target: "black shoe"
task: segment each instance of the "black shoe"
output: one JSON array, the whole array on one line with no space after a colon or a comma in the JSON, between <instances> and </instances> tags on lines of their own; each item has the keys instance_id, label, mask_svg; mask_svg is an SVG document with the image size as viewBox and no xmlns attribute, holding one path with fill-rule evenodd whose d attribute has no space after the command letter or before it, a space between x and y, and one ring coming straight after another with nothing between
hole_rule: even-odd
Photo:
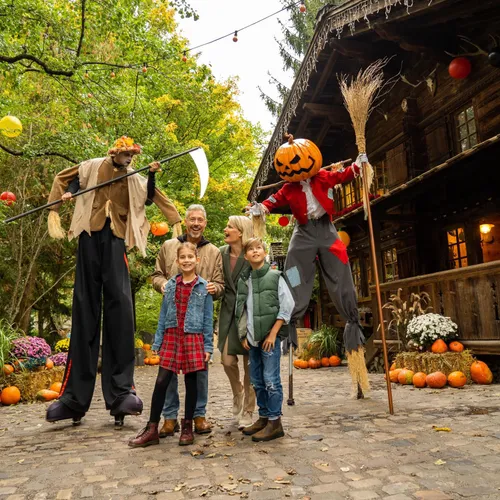
<instances>
[{"instance_id":1,"label":"black shoe","mask_svg":"<svg viewBox=\"0 0 500 500\"><path fill-rule=\"evenodd\" d=\"M116 414L114 423L115 427L115 430L120 430L123 428L125 415L117 415Z\"/></svg>"},{"instance_id":2,"label":"black shoe","mask_svg":"<svg viewBox=\"0 0 500 500\"><path fill-rule=\"evenodd\" d=\"M110 414L113 416L136 415L141 415L143 408L143 404L140 398L130 392L115 408L111 409Z\"/></svg>"},{"instance_id":3,"label":"black shoe","mask_svg":"<svg viewBox=\"0 0 500 500\"><path fill-rule=\"evenodd\" d=\"M49 422L55 422L61 420L69 419L73 419L74 424L76 422L80 423L81 419L85 413L83 412L78 412L70 408L60 401L56 401L51 404L47 410L46 415L46 420Z\"/></svg>"}]
</instances>

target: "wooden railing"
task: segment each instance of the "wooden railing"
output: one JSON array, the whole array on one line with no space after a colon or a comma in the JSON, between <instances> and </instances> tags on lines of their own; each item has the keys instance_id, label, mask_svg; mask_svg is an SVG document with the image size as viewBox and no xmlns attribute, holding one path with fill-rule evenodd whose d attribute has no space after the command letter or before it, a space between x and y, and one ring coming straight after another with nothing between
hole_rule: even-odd
<instances>
[{"instance_id":1,"label":"wooden railing","mask_svg":"<svg viewBox=\"0 0 500 500\"><path fill-rule=\"evenodd\" d=\"M381 285L382 303L387 302L391 293L396 293L398 289L402 287L402 296L405 301L411 293L427 292L431 298L431 305L434 312L450 317L459 327L459 338L477 352L496 352L500 350L500 312L499 308L500 288L500 260L477 265L389 282ZM380 332L376 331L378 323L377 307L374 290L372 290L372 309L374 313L375 342L380 339ZM390 319L388 311L384 311L386 321ZM390 339L395 337L387 336Z\"/></svg>"}]
</instances>

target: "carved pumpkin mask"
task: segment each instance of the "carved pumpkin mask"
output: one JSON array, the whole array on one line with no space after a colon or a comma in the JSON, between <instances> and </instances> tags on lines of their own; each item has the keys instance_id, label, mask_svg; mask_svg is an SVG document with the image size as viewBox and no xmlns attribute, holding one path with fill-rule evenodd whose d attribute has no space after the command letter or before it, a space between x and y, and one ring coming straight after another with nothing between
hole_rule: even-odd
<instances>
[{"instance_id":1,"label":"carved pumpkin mask","mask_svg":"<svg viewBox=\"0 0 500 500\"><path fill-rule=\"evenodd\" d=\"M292 135L287 135L288 142L280 146L275 155L274 162L275 169L283 180L290 182L298 182L314 176L321 169L322 163L322 156L317 146L311 141L307 139L294 139Z\"/></svg>"}]
</instances>

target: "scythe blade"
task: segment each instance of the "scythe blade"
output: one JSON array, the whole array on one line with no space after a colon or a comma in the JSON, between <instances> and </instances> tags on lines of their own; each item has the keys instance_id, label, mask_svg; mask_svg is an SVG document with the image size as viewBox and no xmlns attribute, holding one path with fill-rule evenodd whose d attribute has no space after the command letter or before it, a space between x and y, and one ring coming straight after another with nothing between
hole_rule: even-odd
<instances>
[{"instance_id":1,"label":"scythe blade","mask_svg":"<svg viewBox=\"0 0 500 500\"><path fill-rule=\"evenodd\" d=\"M199 148L189 153L193 160L197 168L200 179L200 193L199 198L202 199L205 193L206 189L208 185L209 177L209 171L208 162L205 154L203 148Z\"/></svg>"}]
</instances>

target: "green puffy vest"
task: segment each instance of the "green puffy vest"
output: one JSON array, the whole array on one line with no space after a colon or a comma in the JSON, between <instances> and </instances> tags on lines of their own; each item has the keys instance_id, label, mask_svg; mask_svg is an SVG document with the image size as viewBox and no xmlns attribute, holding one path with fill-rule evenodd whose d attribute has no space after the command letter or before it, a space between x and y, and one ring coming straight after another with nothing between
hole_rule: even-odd
<instances>
[{"instance_id":1,"label":"green puffy vest","mask_svg":"<svg viewBox=\"0 0 500 500\"><path fill-rule=\"evenodd\" d=\"M266 262L263 267L257 270L253 270L248 274L242 275L238 281L236 307L236 318L240 340L246 337L246 304L248 296L248 279L252 280L253 313L254 335L255 342L261 342L268 334L275 323L279 312L279 302L278 291L279 279L282 274L279 270L270 269L270 265ZM285 338L288 334L288 326L283 325L278 335Z\"/></svg>"}]
</instances>

